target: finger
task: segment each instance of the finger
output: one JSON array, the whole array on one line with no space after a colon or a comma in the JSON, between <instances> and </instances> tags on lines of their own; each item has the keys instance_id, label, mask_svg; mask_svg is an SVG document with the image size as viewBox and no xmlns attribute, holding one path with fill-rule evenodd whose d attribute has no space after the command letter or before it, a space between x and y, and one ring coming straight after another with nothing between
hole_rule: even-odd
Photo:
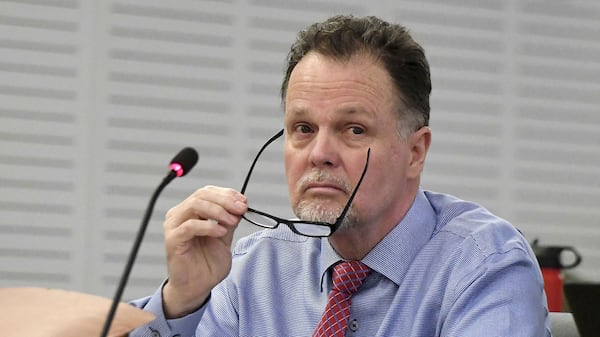
<instances>
[{"instance_id":1,"label":"finger","mask_svg":"<svg viewBox=\"0 0 600 337\"><path fill-rule=\"evenodd\" d=\"M221 238L226 236L235 229L231 227L227 228L221 225L215 220L193 220L189 220L183 223L166 234L166 241L169 242L181 243L190 241L197 237L208 237Z\"/></svg>"},{"instance_id":2,"label":"finger","mask_svg":"<svg viewBox=\"0 0 600 337\"><path fill-rule=\"evenodd\" d=\"M198 199L182 205L182 212L173 214L175 215L167 218L167 222L171 223L170 226L178 226L179 224L192 219L206 220L211 219L217 220L221 225L232 226L236 225L238 223L240 215L230 213L222 204L218 204L202 199ZM246 205L242 204L234 207L240 207L234 212L242 214L245 213Z\"/></svg>"},{"instance_id":3,"label":"finger","mask_svg":"<svg viewBox=\"0 0 600 337\"><path fill-rule=\"evenodd\" d=\"M237 224L239 216L246 212L247 206L245 197L235 190L208 186L198 190L187 198L182 202L168 211L165 223L166 227L175 227L184 222L190 219L216 219L221 223L227 225L233 225Z\"/></svg>"},{"instance_id":4,"label":"finger","mask_svg":"<svg viewBox=\"0 0 600 337\"><path fill-rule=\"evenodd\" d=\"M229 188L224 188L210 185L198 191L198 196L206 200L214 202L214 203L223 205L228 211L236 214L241 215L242 214L234 213L240 209L236 208L235 204L238 203L247 204L247 199L244 195L237 191L233 189Z\"/></svg>"}]
</instances>

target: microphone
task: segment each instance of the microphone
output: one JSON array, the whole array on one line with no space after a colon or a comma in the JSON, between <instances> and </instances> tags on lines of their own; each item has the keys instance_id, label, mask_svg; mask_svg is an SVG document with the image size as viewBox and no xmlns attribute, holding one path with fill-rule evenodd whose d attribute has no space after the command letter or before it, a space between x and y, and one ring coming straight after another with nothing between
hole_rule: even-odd
<instances>
[{"instance_id":1,"label":"microphone","mask_svg":"<svg viewBox=\"0 0 600 337\"><path fill-rule=\"evenodd\" d=\"M175 173L177 177L181 177L187 174L193 167L197 163L198 159L198 154L195 149L190 147L186 147L179 152L172 160L169 167L171 170L168 175Z\"/></svg>"},{"instance_id":2,"label":"microphone","mask_svg":"<svg viewBox=\"0 0 600 337\"><path fill-rule=\"evenodd\" d=\"M155 204L158 197L162 191L174 178L186 175L198 161L198 153L192 147L186 147L179 152L172 160L169 166L170 170L161 183L154 192L150 200L145 213L132 248L113 300L102 331L100 337L105 337L107 336L125 287L138 252L149 221Z\"/></svg>"}]
</instances>

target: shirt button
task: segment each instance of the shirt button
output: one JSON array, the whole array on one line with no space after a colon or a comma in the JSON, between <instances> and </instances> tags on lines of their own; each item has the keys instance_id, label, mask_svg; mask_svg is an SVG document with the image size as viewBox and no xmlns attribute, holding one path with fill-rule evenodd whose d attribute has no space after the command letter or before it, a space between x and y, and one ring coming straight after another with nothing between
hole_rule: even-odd
<instances>
[{"instance_id":1,"label":"shirt button","mask_svg":"<svg viewBox=\"0 0 600 337\"><path fill-rule=\"evenodd\" d=\"M356 332L357 331L359 326L358 325L358 321L355 319L354 319L350 322L349 326L350 330L354 332Z\"/></svg>"},{"instance_id":2,"label":"shirt button","mask_svg":"<svg viewBox=\"0 0 600 337\"><path fill-rule=\"evenodd\" d=\"M152 337L161 337L160 333L157 331L152 331L151 336Z\"/></svg>"}]
</instances>

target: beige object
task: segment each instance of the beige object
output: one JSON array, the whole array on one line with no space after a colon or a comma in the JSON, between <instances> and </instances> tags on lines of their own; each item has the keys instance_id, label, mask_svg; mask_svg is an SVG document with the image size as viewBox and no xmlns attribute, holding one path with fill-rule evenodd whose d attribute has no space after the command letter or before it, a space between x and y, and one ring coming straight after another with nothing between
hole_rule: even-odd
<instances>
[{"instance_id":1,"label":"beige object","mask_svg":"<svg viewBox=\"0 0 600 337\"><path fill-rule=\"evenodd\" d=\"M100 336L103 327L112 301L106 298L87 294L57 289L35 288L0 288L0 326L3 337L79 337L83 336L90 337ZM125 303L119 303L108 337L120 337L125 336L132 330L154 319L154 315Z\"/></svg>"}]
</instances>

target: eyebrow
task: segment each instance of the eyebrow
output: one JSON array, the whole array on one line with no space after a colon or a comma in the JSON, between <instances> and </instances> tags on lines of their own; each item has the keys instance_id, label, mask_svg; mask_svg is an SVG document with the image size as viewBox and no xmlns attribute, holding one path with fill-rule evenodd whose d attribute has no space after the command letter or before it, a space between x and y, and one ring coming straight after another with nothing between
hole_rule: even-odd
<instances>
[{"instance_id":1,"label":"eyebrow","mask_svg":"<svg viewBox=\"0 0 600 337\"><path fill-rule=\"evenodd\" d=\"M336 111L336 112L345 113L351 115L371 115L372 113L367 110L361 108L357 108L357 107L352 106L350 107L344 108L337 110Z\"/></svg>"},{"instance_id":2,"label":"eyebrow","mask_svg":"<svg viewBox=\"0 0 600 337\"><path fill-rule=\"evenodd\" d=\"M362 115L371 116L374 114L366 109L358 108L355 106L351 106L347 107L337 108L332 112L336 115ZM301 117L310 113L304 106L299 108L291 109L284 114L288 115L288 114Z\"/></svg>"}]
</instances>

